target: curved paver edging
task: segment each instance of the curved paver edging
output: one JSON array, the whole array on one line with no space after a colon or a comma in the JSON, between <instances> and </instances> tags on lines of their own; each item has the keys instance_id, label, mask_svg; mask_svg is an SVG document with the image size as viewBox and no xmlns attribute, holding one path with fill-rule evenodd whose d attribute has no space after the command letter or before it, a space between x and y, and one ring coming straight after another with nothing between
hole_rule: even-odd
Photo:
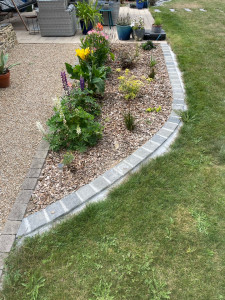
<instances>
[{"instance_id":1,"label":"curved paver edging","mask_svg":"<svg viewBox=\"0 0 225 300\"><path fill-rule=\"evenodd\" d=\"M183 111L187 108L185 102L185 93L183 84L181 74L178 68L175 56L170 47L166 42L160 43L162 48L170 80L173 92L173 98L172 111L168 120L160 130L146 143L114 167L107 171L90 183L82 187L78 190L40 211L23 218L29 200L36 185L48 152L49 146L46 141L42 141L38 147L37 151L33 160L27 176L22 186L22 189L18 196L10 213L1 236L0 237L0 278L2 273L4 259L14 243L15 238L20 239L20 243L26 237L41 233L49 229L55 224L65 219L65 217L78 213L87 206L87 204L105 199L111 188L120 183L127 175L136 171L144 164L151 159L168 151L169 147L175 139L182 124L180 118L175 111L179 110Z\"/></svg>"}]
</instances>

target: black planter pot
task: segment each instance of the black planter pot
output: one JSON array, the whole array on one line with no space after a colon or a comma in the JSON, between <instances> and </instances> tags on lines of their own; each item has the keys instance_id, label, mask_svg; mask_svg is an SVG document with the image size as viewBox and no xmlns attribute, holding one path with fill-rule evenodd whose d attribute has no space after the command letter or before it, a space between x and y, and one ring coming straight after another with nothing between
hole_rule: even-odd
<instances>
[{"instance_id":1,"label":"black planter pot","mask_svg":"<svg viewBox=\"0 0 225 300\"><path fill-rule=\"evenodd\" d=\"M80 20L81 30L82 28L82 33L85 35L87 35L87 32L91 30L92 28L93 30L93 26L91 22L89 24L87 29L86 26L83 20Z\"/></svg>"}]
</instances>

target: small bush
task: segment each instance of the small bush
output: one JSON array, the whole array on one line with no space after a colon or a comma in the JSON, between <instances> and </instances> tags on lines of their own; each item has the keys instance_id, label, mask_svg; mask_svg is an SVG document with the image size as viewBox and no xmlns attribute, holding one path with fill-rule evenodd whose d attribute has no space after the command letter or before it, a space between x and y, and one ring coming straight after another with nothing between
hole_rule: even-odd
<instances>
[{"instance_id":1,"label":"small bush","mask_svg":"<svg viewBox=\"0 0 225 300\"><path fill-rule=\"evenodd\" d=\"M55 104L54 109L55 113L47 122L49 129L50 133L46 134L45 138L50 144L51 150L56 151L63 149L85 151L88 146L94 146L101 137L102 135L102 126L98 122L94 121L94 116L83 109L82 106L76 106L76 98L71 98L67 96L61 98L55 98Z\"/></svg>"},{"instance_id":2,"label":"small bush","mask_svg":"<svg viewBox=\"0 0 225 300\"><path fill-rule=\"evenodd\" d=\"M154 44L153 45L152 41L148 41L142 44L141 45L142 49L148 51L154 48L156 48Z\"/></svg>"},{"instance_id":3,"label":"small bush","mask_svg":"<svg viewBox=\"0 0 225 300\"><path fill-rule=\"evenodd\" d=\"M135 65L136 60L135 59L136 53L135 51L135 55L133 55L125 51L124 51L120 52L120 53L118 57L118 60L120 64L122 69L130 69L134 67Z\"/></svg>"}]
</instances>

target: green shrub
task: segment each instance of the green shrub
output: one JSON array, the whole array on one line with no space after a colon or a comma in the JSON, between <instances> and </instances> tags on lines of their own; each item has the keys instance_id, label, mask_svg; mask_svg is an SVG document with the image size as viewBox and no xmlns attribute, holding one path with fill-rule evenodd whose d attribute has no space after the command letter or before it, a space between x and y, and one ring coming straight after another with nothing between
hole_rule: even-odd
<instances>
[{"instance_id":1,"label":"green shrub","mask_svg":"<svg viewBox=\"0 0 225 300\"><path fill-rule=\"evenodd\" d=\"M102 127L99 123L94 120L94 116L87 112L80 106L76 106L76 99L66 96L62 98L55 98L55 104L54 109L55 113L47 122L48 127L50 132L44 136L45 138L50 144L51 149L55 151L62 149L85 151L88 146L94 146L102 135Z\"/></svg>"}]
</instances>

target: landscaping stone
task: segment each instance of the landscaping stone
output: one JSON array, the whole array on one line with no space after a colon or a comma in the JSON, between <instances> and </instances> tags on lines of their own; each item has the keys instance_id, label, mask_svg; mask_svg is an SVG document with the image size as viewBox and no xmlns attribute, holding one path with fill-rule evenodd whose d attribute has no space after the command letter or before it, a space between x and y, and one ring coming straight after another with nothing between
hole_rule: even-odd
<instances>
[{"instance_id":1,"label":"landscaping stone","mask_svg":"<svg viewBox=\"0 0 225 300\"><path fill-rule=\"evenodd\" d=\"M45 209L45 210L47 213L50 220L51 221L65 214L66 212L60 201L58 201L50 205L48 205Z\"/></svg>"},{"instance_id":2,"label":"landscaping stone","mask_svg":"<svg viewBox=\"0 0 225 300\"><path fill-rule=\"evenodd\" d=\"M106 171L103 175L104 178L110 182L113 183L121 178L121 174L114 168L109 169L111 170Z\"/></svg>"},{"instance_id":3,"label":"landscaping stone","mask_svg":"<svg viewBox=\"0 0 225 300\"><path fill-rule=\"evenodd\" d=\"M86 201L95 194L95 190L94 192L93 188L91 188L89 184L88 184L84 186L79 189L76 193L82 202L85 202Z\"/></svg>"},{"instance_id":4,"label":"landscaping stone","mask_svg":"<svg viewBox=\"0 0 225 300\"><path fill-rule=\"evenodd\" d=\"M97 191L100 191L108 187L109 187L110 183L105 179L104 178L103 176L100 176L92 182L91 186L94 186L95 189L97 189Z\"/></svg>"},{"instance_id":5,"label":"landscaping stone","mask_svg":"<svg viewBox=\"0 0 225 300\"><path fill-rule=\"evenodd\" d=\"M159 13L162 12L158 9L154 9L155 12Z\"/></svg>"},{"instance_id":6,"label":"landscaping stone","mask_svg":"<svg viewBox=\"0 0 225 300\"><path fill-rule=\"evenodd\" d=\"M192 10L188 8L184 8L184 10L188 12L192 12Z\"/></svg>"},{"instance_id":7,"label":"landscaping stone","mask_svg":"<svg viewBox=\"0 0 225 300\"><path fill-rule=\"evenodd\" d=\"M23 203L22 204L19 202L15 202L11 211L8 217L8 220L17 221L21 221L23 219L26 209L27 205Z\"/></svg>"},{"instance_id":8,"label":"landscaping stone","mask_svg":"<svg viewBox=\"0 0 225 300\"><path fill-rule=\"evenodd\" d=\"M27 177L32 178L39 178L41 172L41 168L33 168L35 169L30 168L28 172Z\"/></svg>"},{"instance_id":9,"label":"landscaping stone","mask_svg":"<svg viewBox=\"0 0 225 300\"><path fill-rule=\"evenodd\" d=\"M32 190L32 192L35 188L37 183L37 178L26 178L23 183L22 185L22 189L27 190Z\"/></svg>"},{"instance_id":10,"label":"landscaping stone","mask_svg":"<svg viewBox=\"0 0 225 300\"><path fill-rule=\"evenodd\" d=\"M31 168L35 168L42 169L43 165L44 165L45 159L41 158L34 158L31 165Z\"/></svg>"},{"instance_id":11,"label":"landscaping stone","mask_svg":"<svg viewBox=\"0 0 225 300\"><path fill-rule=\"evenodd\" d=\"M76 193L75 192L67 196L60 200L63 204L64 205L65 205L68 211L71 211L74 207L78 206L82 203L80 199L78 197Z\"/></svg>"},{"instance_id":12,"label":"landscaping stone","mask_svg":"<svg viewBox=\"0 0 225 300\"><path fill-rule=\"evenodd\" d=\"M6 53L11 49L17 44L17 41L16 34L13 28L12 24L6 23L2 24L0 24L0 54L2 50L3 51Z\"/></svg>"},{"instance_id":13,"label":"landscaping stone","mask_svg":"<svg viewBox=\"0 0 225 300\"><path fill-rule=\"evenodd\" d=\"M147 150L142 147L140 147L140 148L136 150L133 154L137 156L143 158L141 159L146 159L150 154L151 152Z\"/></svg>"},{"instance_id":14,"label":"landscaping stone","mask_svg":"<svg viewBox=\"0 0 225 300\"><path fill-rule=\"evenodd\" d=\"M200 8L202 9L198 9L202 12L207 12L207 10Z\"/></svg>"},{"instance_id":15,"label":"landscaping stone","mask_svg":"<svg viewBox=\"0 0 225 300\"><path fill-rule=\"evenodd\" d=\"M168 9L172 12L175 12L175 9Z\"/></svg>"},{"instance_id":16,"label":"landscaping stone","mask_svg":"<svg viewBox=\"0 0 225 300\"><path fill-rule=\"evenodd\" d=\"M29 201L31 197L33 190L21 190L19 193L19 194L16 199L16 203L22 203L27 204Z\"/></svg>"},{"instance_id":17,"label":"landscaping stone","mask_svg":"<svg viewBox=\"0 0 225 300\"><path fill-rule=\"evenodd\" d=\"M3 233L0 237L0 253L8 253L10 251L15 240L15 235L3 235Z\"/></svg>"},{"instance_id":18,"label":"landscaping stone","mask_svg":"<svg viewBox=\"0 0 225 300\"><path fill-rule=\"evenodd\" d=\"M16 235L21 224L21 221L14 221L8 220L5 224L4 228L2 233L6 235Z\"/></svg>"}]
</instances>

